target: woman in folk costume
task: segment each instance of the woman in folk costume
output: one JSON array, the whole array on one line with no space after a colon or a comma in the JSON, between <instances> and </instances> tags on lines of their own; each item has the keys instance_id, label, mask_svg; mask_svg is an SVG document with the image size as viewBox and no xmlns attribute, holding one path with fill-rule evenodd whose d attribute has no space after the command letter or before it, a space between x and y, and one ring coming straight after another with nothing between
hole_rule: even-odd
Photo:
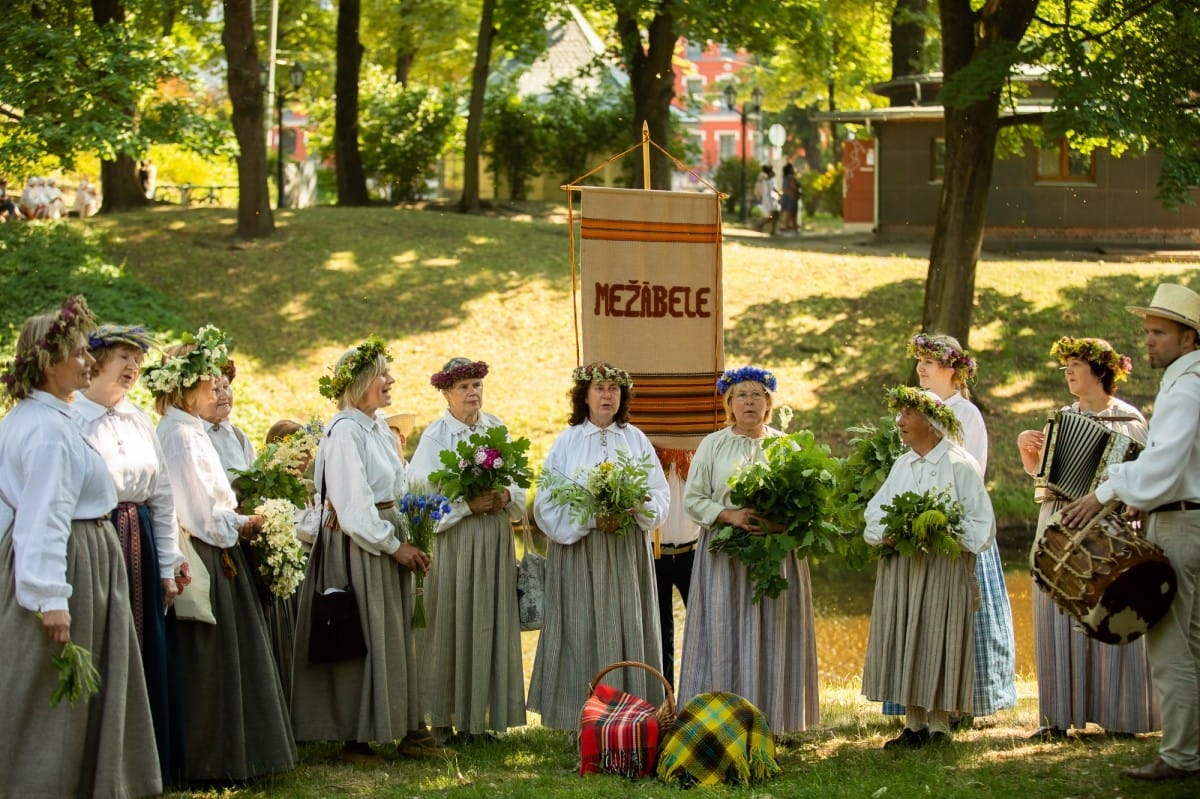
<instances>
[{"instance_id":1,"label":"woman in folk costume","mask_svg":"<svg viewBox=\"0 0 1200 799\"><path fill-rule=\"evenodd\" d=\"M1081 730L1091 721L1111 733L1130 734L1151 732L1161 728L1159 707L1151 684L1144 637L1119 647L1102 643L1082 633L1071 617L1059 610L1047 592L1035 583L1033 594L1035 660L1041 725L1032 739L1062 738L1072 726ZM1136 407L1115 397L1116 386L1127 378L1132 369L1132 359L1119 354L1104 339L1062 337L1052 345L1049 355L1061 364L1069 393L1077 399L1061 411L1082 413L1143 445L1149 431L1144 417ZM1037 472L1046 438L1041 430L1025 430L1018 437L1018 449L1027 474ZM1048 488L1039 490L1038 538L1052 516L1070 501Z\"/></svg>"},{"instance_id":2,"label":"woman in folk costume","mask_svg":"<svg viewBox=\"0 0 1200 799\"><path fill-rule=\"evenodd\" d=\"M209 324L182 344L167 348L161 361L145 369L143 379L154 396L161 418L157 428L171 482L179 525L209 577L211 611L215 624L196 619L180 620L179 635L183 675L186 751L185 773L189 780L244 780L263 774L291 769L296 761L289 716L251 569L238 542L255 538L262 529L262 517L238 513L234 493L198 412L202 399L211 399L228 353L227 337Z\"/></svg>"},{"instance_id":3,"label":"woman in folk costume","mask_svg":"<svg viewBox=\"0 0 1200 799\"><path fill-rule=\"evenodd\" d=\"M557 437L543 465L543 474L573 480L581 470L618 462L620 452L648 465L648 493L640 506L629 510L635 522L627 532L620 533L621 520L615 517L593 518L581 523L567 504L555 504L546 488L536 491L534 517L548 539L545 593L546 612L530 683L528 708L541 714L542 726L577 731L581 711L588 694L588 682L602 668L616 661L634 660L661 670L661 646L650 534L669 511L669 487L654 449L646 435L628 422L633 380L627 371L599 361L574 369L569 428ZM621 684L616 686L655 705L663 701L663 687L644 670L627 669L609 676Z\"/></svg>"},{"instance_id":4,"label":"woman in folk costume","mask_svg":"<svg viewBox=\"0 0 1200 799\"><path fill-rule=\"evenodd\" d=\"M513 483L503 490L489 492L473 499L459 498L451 502L451 512L439 520L433 546L433 565L424 587L428 626L423 635L422 681L431 723L434 729L456 727L461 737L480 736L490 731L501 732L526 723L520 628L516 600L516 560L512 521L522 519L527 492ZM441 453L454 450L473 435L504 424L497 416L483 412L484 380L489 370L487 363L460 357L451 359L429 381L447 399L447 411L423 431L409 468L411 485L428 483L429 475L442 469Z\"/></svg>"},{"instance_id":5,"label":"woman in folk costume","mask_svg":"<svg viewBox=\"0 0 1200 799\"><path fill-rule=\"evenodd\" d=\"M753 509L732 506L729 479L745 466L763 459L764 443L782 432L769 426L777 381L772 372L749 366L725 371L716 384L723 398L729 426L704 438L694 455L685 487L685 500L689 516L703 528L697 546L685 632L679 695L689 697L711 691L733 692L749 700L764 713L775 735L802 731L819 720L818 678L814 618L808 563L791 553L783 565L787 588L778 598L754 601L749 568L727 553L708 552L709 537L724 523L755 533L762 530L762 520Z\"/></svg>"},{"instance_id":6,"label":"woman in folk costume","mask_svg":"<svg viewBox=\"0 0 1200 799\"><path fill-rule=\"evenodd\" d=\"M89 440L101 454L117 488L118 504L112 518L120 539L131 584L131 599L143 660L164 784L176 783L183 777L184 743L181 673L177 623L172 605L181 588L174 575L183 571L184 557L180 549L173 495L162 449L149 416L125 396L140 376L143 359L154 341L143 327L104 326L89 334L89 350L95 360L91 385L76 395L74 410L82 417Z\"/></svg>"},{"instance_id":7,"label":"woman in folk costume","mask_svg":"<svg viewBox=\"0 0 1200 799\"><path fill-rule=\"evenodd\" d=\"M384 760L370 749L370 741L389 744L399 739L399 753L413 757L435 757L455 754L439 746L422 721L423 710L412 626L414 572L427 572L430 559L409 542L395 499L406 492L405 469L381 410L391 404L390 356L383 341L373 336L342 354L331 374L320 379L320 394L338 404L339 412L332 418L318 446L315 468L317 496L325 500L325 512L317 544L324 549L319 570L313 557L299 593L292 706L297 741L345 741L340 758L351 763L381 764ZM352 584L368 651L365 657L331 663L311 663L309 653L314 591Z\"/></svg>"},{"instance_id":8,"label":"woman in folk costume","mask_svg":"<svg viewBox=\"0 0 1200 799\"><path fill-rule=\"evenodd\" d=\"M950 742L950 713L971 711L975 681L974 628L976 617L975 556L994 543L995 521L991 504L973 458L956 443L962 427L948 406L922 390L901 386L888 393L889 407L895 412L902 441L911 449L897 459L883 485L866 507L864 538L871 545L893 548L906 531L889 526L887 508L902 495L947 491L951 502L961 503L962 515L954 556L920 551L905 556L892 549L878 563L862 689L867 699L897 701L906 706L906 724L900 735L884 744L884 748L914 748Z\"/></svg>"},{"instance_id":9,"label":"woman in folk costume","mask_svg":"<svg viewBox=\"0 0 1200 799\"><path fill-rule=\"evenodd\" d=\"M89 444L71 404L75 392L89 387L93 362L86 337L97 325L82 296L69 298L57 312L33 316L22 325L13 359L0 375L11 410L0 422L0 621L0 703L6 718L0 729L0 748L5 758L0 797L61 796L140 796L160 793L162 782L123 553L109 516L117 502L116 489L100 454ZM60 676L52 661L68 642L90 651L100 675L98 693L49 705Z\"/></svg>"},{"instance_id":10,"label":"woman in folk costume","mask_svg":"<svg viewBox=\"0 0 1200 799\"><path fill-rule=\"evenodd\" d=\"M1016 705L1015 667L1015 638L1010 605L999 548L994 544L976 557L976 573L981 602L975 624L975 654L976 660L974 706L963 717L969 726L970 716L983 717ZM975 375L976 363L954 338L949 336L920 334L910 341L908 351L917 361L917 373L921 386L933 394L951 409L960 423L962 431L962 446L977 462L981 477L985 477L988 457L988 437L982 414L970 400L967 384Z\"/></svg>"}]
</instances>

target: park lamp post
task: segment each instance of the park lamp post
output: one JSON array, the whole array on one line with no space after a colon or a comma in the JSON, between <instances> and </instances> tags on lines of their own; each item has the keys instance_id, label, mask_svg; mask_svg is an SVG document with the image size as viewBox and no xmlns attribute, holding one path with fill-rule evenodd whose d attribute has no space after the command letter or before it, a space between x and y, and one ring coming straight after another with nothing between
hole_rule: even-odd
<instances>
[{"instance_id":1,"label":"park lamp post","mask_svg":"<svg viewBox=\"0 0 1200 799\"><path fill-rule=\"evenodd\" d=\"M276 92L277 157L277 209L283 209L285 205L284 175L283 132L283 113L287 95L283 90ZM288 74L290 84L293 93L297 92L302 85L306 72L301 62L296 62L292 66Z\"/></svg>"},{"instance_id":2,"label":"park lamp post","mask_svg":"<svg viewBox=\"0 0 1200 799\"><path fill-rule=\"evenodd\" d=\"M761 88L755 86L749 103L744 102L740 110L737 107L737 86L730 81L723 91L725 104L728 110L738 112L740 120L741 132L741 199L740 220L743 225L748 223L747 151L747 116L760 113L763 97L763 92Z\"/></svg>"}]
</instances>

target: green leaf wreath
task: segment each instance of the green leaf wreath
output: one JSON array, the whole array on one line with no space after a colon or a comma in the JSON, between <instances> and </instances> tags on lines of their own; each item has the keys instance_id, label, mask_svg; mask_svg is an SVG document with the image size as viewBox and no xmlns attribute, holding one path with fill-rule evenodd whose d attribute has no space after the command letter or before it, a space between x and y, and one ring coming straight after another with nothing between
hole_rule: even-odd
<instances>
[{"instance_id":1,"label":"green leaf wreath","mask_svg":"<svg viewBox=\"0 0 1200 799\"><path fill-rule=\"evenodd\" d=\"M840 529L829 519L829 511L837 483L838 461L830 455L828 447L818 444L810 430L771 439L764 447L765 460L753 462L730 478L731 502L736 507L751 508L770 523L770 532L757 536L729 525L720 526L709 540L708 551L727 553L747 565L754 588L753 601L758 602L765 596L776 599L787 587L787 580L780 574L783 561L793 550L799 558L842 551L844 542Z\"/></svg>"},{"instance_id":2,"label":"green leaf wreath","mask_svg":"<svg viewBox=\"0 0 1200 799\"><path fill-rule=\"evenodd\" d=\"M963 529L963 507L960 502L953 500L948 490L942 489L919 494L911 491L900 494L882 508L884 512L882 520L886 538L890 538L892 543L883 547L880 554L887 556L897 554L908 557L919 553L957 558L961 551L960 545Z\"/></svg>"}]
</instances>

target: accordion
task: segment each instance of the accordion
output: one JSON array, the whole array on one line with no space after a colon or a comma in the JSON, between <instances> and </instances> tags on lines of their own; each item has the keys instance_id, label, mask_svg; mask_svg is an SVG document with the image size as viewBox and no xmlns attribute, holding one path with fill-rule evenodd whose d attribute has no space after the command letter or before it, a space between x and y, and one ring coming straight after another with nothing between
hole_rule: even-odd
<instances>
[{"instance_id":1,"label":"accordion","mask_svg":"<svg viewBox=\"0 0 1200 799\"><path fill-rule=\"evenodd\" d=\"M1061 411L1049 415L1045 432L1045 442L1035 479L1036 486L1050 489L1072 500L1077 499L1094 491L1104 477L1109 465L1134 459L1143 448L1128 436L1118 432L1082 413L1071 411Z\"/></svg>"}]
</instances>

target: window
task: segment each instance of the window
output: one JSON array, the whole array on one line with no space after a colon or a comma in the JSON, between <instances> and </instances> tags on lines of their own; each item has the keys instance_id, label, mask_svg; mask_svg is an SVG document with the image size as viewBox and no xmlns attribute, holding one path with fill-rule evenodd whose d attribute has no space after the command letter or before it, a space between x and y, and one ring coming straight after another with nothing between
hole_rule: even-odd
<instances>
[{"instance_id":1,"label":"window","mask_svg":"<svg viewBox=\"0 0 1200 799\"><path fill-rule=\"evenodd\" d=\"M1036 180L1041 181L1095 182L1095 164L1094 153L1085 154L1070 147L1066 139L1060 139L1057 144L1046 148L1039 148L1037 152Z\"/></svg>"},{"instance_id":2,"label":"window","mask_svg":"<svg viewBox=\"0 0 1200 799\"><path fill-rule=\"evenodd\" d=\"M929 179L931 183L941 183L944 177L946 149L944 137L932 137L930 140L930 162Z\"/></svg>"},{"instance_id":3,"label":"window","mask_svg":"<svg viewBox=\"0 0 1200 799\"><path fill-rule=\"evenodd\" d=\"M737 134L733 133L717 133L718 153L718 161L723 161L732 158L737 157L736 144L737 146Z\"/></svg>"},{"instance_id":4,"label":"window","mask_svg":"<svg viewBox=\"0 0 1200 799\"><path fill-rule=\"evenodd\" d=\"M693 99L699 99L703 93L704 87L704 80L703 76L688 76L686 79L686 92L689 97Z\"/></svg>"}]
</instances>

